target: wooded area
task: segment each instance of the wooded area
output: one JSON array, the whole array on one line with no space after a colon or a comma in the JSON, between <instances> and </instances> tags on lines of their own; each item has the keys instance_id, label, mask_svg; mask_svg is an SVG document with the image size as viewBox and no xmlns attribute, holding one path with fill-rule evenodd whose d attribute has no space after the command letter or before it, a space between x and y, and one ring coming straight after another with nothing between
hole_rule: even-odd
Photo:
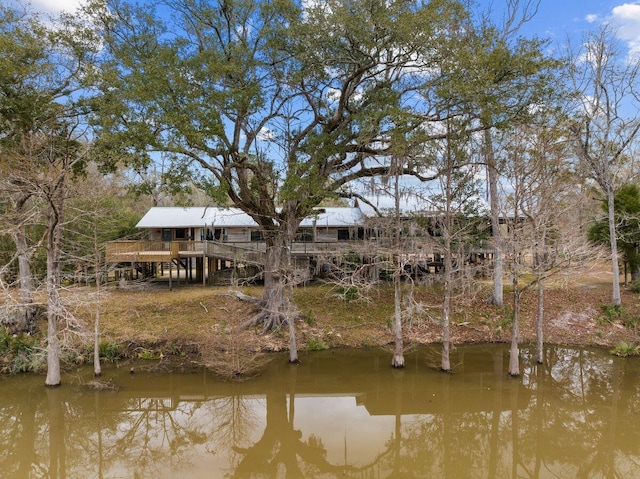
<instances>
[{"instance_id":1,"label":"wooded area","mask_svg":"<svg viewBox=\"0 0 640 479\"><path fill-rule=\"evenodd\" d=\"M518 375L518 317L520 293L535 286L539 293L539 357L542 362L545 280L556 273L601 255L599 244L610 248L613 307L621 305L619 264L629 267L633 279L639 279L636 146L640 130L638 60L622 50L610 26L590 33L577 50L550 56L547 39L521 37L519 29L535 12L535 1L510 1L502 22L455 0L410 1L341 0L304 4L291 1L229 0L136 5L122 0L93 1L78 15L46 19L26 8L0 7L0 284L3 290L2 321L17 331L34 331L38 316L47 315L48 386L60 384L59 339L75 331L73 309L59 292L77 276L90 274L98 295L105 278L100 274L105 241L133 237L135 224L149 206L186 204L232 206L244 211L260 226L266 245L261 311L249 320L266 331L289 327L291 361L297 361L295 319L301 317L292 301L293 275L291 247L301 222L319 205L340 205L353 198L379 213L397 248L392 257L396 295L394 367L403 367L402 327L410 318L411 290L400 286L412 281L402 261L400 216L438 217L437 236L426 235L443 250L442 369L449 372L449 320L452 304L472 280L454 256L470 239L473 223L490 217L494 304L503 305L506 278L513 298L512 376ZM364 292L369 286L346 275L346 291ZM390 208L378 208L376 197L392 198ZM95 330L98 345L100 308L97 300ZM46 289L44 305L34 298Z\"/></svg>"}]
</instances>

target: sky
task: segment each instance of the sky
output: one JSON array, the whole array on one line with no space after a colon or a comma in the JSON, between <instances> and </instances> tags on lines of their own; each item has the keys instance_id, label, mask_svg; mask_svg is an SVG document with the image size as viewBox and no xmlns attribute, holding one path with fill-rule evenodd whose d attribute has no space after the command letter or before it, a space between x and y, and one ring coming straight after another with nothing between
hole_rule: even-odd
<instances>
[{"instance_id":1,"label":"sky","mask_svg":"<svg viewBox=\"0 0 640 479\"><path fill-rule=\"evenodd\" d=\"M604 23L611 25L616 29L618 37L626 44L630 52L640 54L640 1L602 0L541 0L537 14L529 24L524 26L523 30L527 36L533 34L550 39L552 44L560 48L567 43L567 37L578 42L585 32L596 29Z\"/></svg>"},{"instance_id":2,"label":"sky","mask_svg":"<svg viewBox=\"0 0 640 479\"><path fill-rule=\"evenodd\" d=\"M584 32L595 29L604 22L615 26L619 37L627 46L630 52L640 54L640 0L625 1L621 0L541 0L538 11L534 19L523 27L522 32L527 36L535 35L551 40L551 48L560 50L565 48L568 38L572 38L572 42L579 42ZM74 11L82 0L31 0L32 6L37 10L54 14L63 10ZM491 4L497 11L507 0L476 0L480 8L488 8Z\"/></svg>"},{"instance_id":3,"label":"sky","mask_svg":"<svg viewBox=\"0 0 640 479\"><path fill-rule=\"evenodd\" d=\"M549 54L567 54L567 45L570 39L574 51L580 45L585 33L599 29L604 23L613 26L621 42L625 44L630 53L640 55L640 0L540 0L537 13L530 22L522 26L520 33L527 37L537 36L549 40ZM48 14L55 14L65 10L72 13L83 0L26 0L31 2L33 8ZM500 19L500 12L508 0L475 0L479 10L485 12L490 9L494 12L493 17L496 21ZM391 206L390 204L378 204L377 206L383 208ZM12 0L21 5L25 0Z\"/></svg>"}]
</instances>

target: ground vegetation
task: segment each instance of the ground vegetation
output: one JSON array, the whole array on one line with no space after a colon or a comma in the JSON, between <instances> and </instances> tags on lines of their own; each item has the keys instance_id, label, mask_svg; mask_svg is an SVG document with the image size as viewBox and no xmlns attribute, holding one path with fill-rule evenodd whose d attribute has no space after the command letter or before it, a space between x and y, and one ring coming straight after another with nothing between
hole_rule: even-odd
<instances>
[{"instance_id":1,"label":"ground vegetation","mask_svg":"<svg viewBox=\"0 0 640 479\"><path fill-rule=\"evenodd\" d=\"M167 285L130 283L125 287L112 284L101 291L101 330L100 353L103 363L123 365L142 360L151 367L179 367L190 364L208 367L226 377L244 378L257 373L265 359L278 356L269 353L288 351L289 346L289 329L284 327L264 335L260 327L243 329L242 325L255 311L255 305L239 300L235 290L225 287L203 287L199 285L183 285L169 292ZM625 308L611 306L609 297L610 275L602 268L585 267L579 271L559 275L548 280L545 290L545 339L549 343L634 351L633 346L640 344L640 303L633 288L622 288ZM296 324L298 346L302 352L332 348L385 348L392 352L394 343L394 286L390 283L372 289L365 302L356 297L349 298L338 293L332 285L316 284L293 289L294 302L304 316ZM450 307L450 342L454 349L457 345L490 342L510 342L512 311L508 306L499 307L487 301L491 294L491 281L476 284L474 292L460 296ZM440 354L442 335L441 313L444 291L442 285L415 288L411 296L422 305L422 313L403 326L404 347L415 345L433 345L435 358ZM0 340L2 372L41 371L44 366L42 329L34 335L14 335L4 332ZM84 308L78 308L75 313L82 322L85 333L65 342L61 358L65 369L92 362L94 306L88 301ZM535 343L537 332L537 291L533 288L520 292L520 343ZM241 288L243 294L260 295L261 286ZM514 293L507 288L504 297L509 297ZM88 294L87 286L77 286ZM432 366L440 368L437 358Z\"/></svg>"}]
</instances>

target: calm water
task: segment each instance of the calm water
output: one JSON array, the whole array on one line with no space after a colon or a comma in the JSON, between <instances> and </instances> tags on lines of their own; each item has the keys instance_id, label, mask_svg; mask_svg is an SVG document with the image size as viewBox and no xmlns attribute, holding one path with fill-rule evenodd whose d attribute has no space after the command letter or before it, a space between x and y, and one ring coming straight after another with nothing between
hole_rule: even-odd
<instances>
[{"instance_id":1,"label":"calm water","mask_svg":"<svg viewBox=\"0 0 640 479\"><path fill-rule=\"evenodd\" d=\"M507 377L508 353L503 346L459 347L455 355L456 373L447 375L428 367L438 353L427 348L408 355L405 370L391 370L389 353L368 351L330 351L305 355L300 366L289 366L281 355L261 378L240 384L219 382L206 372L172 375L140 371L130 376L128 368L106 369L104 376L121 386L119 391L88 391L78 385L91 379L90 369L66 376L62 388L44 389L44 378L31 376L0 378L0 477L5 478L517 478L640 478L640 360L620 360L599 351L559 348L546 349L547 366L535 366L524 348L524 375L516 380Z\"/></svg>"}]
</instances>

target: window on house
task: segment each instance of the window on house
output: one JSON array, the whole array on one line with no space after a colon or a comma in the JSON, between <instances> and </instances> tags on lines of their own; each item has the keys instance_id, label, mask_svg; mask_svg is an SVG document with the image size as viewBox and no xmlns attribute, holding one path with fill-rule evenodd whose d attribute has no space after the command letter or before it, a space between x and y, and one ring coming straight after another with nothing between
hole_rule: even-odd
<instances>
[{"instance_id":1,"label":"window on house","mask_svg":"<svg viewBox=\"0 0 640 479\"><path fill-rule=\"evenodd\" d=\"M251 241L254 242L263 242L264 240L264 236L263 231L259 230L252 230L250 234L251 236Z\"/></svg>"},{"instance_id":2,"label":"window on house","mask_svg":"<svg viewBox=\"0 0 640 479\"><path fill-rule=\"evenodd\" d=\"M349 229L338 229L338 238L336 238L340 241L346 241L350 240L350 234Z\"/></svg>"},{"instance_id":3,"label":"window on house","mask_svg":"<svg viewBox=\"0 0 640 479\"><path fill-rule=\"evenodd\" d=\"M169 228L163 228L162 230L161 237L163 242L165 242L172 241L173 237L172 236L172 230Z\"/></svg>"},{"instance_id":4,"label":"window on house","mask_svg":"<svg viewBox=\"0 0 640 479\"><path fill-rule=\"evenodd\" d=\"M186 237L186 229L184 228L176 228L175 231L175 239L179 240L187 238Z\"/></svg>"},{"instance_id":5,"label":"window on house","mask_svg":"<svg viewBox=\"0 0 640 479\"><path fill-rule=\"evenodd\" d=\"M222 228L215 228L214 231L214 240L217 241L227 241L227 233L226 229Z\"/></svg>"},{"instance_id":6,"label":"window on house","mask_svg":"<svg viewBox=\"0 0 640 479\"><path fill-rule=\"evenodd\" d=\"M302 242L313 242L314 237L313 233L313 229L309 228L302 228L304 229L299 229L296 235L295 241Z\"/></svg>"}]
</instances>

